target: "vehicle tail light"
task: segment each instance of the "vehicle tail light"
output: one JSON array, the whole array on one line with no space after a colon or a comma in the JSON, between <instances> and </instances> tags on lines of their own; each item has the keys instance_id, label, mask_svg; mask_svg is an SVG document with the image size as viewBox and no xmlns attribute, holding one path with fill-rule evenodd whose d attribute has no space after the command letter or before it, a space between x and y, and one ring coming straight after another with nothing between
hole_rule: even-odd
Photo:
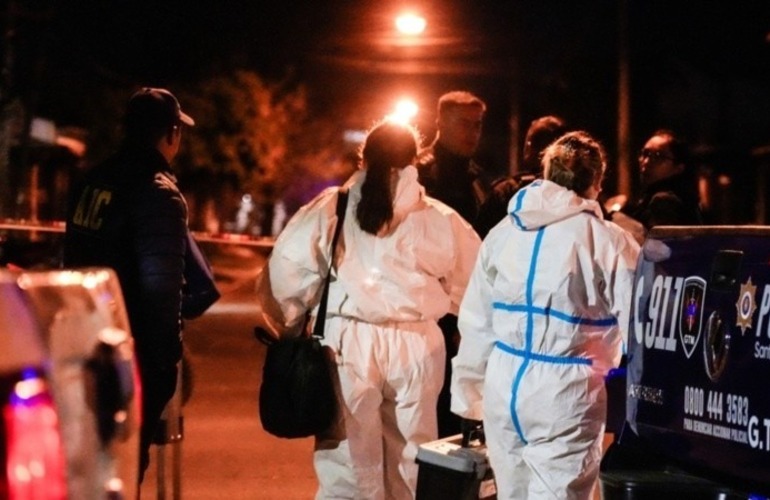
<instances>
[{"instance_id":1,"label":"vehicle tail light","mask_svg":"<svg viewBox=\"0 0 770 500\"><path fill-rule=\"evenodd\" d=\"M66 470L57 416L45 381L34 373L25 372L21 380L16 383L3 409L3 415L7 436L7 460L6 469L9 492L9 500L57 500L66 498Z\"/></svg>"}]
</instances>

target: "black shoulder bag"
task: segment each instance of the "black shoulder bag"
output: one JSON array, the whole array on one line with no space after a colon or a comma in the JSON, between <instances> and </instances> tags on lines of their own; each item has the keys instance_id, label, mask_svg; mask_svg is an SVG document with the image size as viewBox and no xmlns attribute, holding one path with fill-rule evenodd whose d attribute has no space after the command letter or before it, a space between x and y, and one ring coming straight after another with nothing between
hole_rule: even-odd
<instances>
[{"instance_id":1,"label":"black shoulder bag","mask_svg":"<svg viewBox=\"0 0 770 500\"><path fill-rule=\"evenodd\" d=\"M270 434L284 438L298 438L316 435L330 428L336 418L338 410L331 363L320 342L324 335L324 327L328 298L330 276L336 247L344 220L348 192L340 189L336 207L337 222L331 244L330 263L312 334L308 332L307 324L310 320L310 311L306 312L305 323L300 337L277 339L259 327L255 328L256 338L267 345L267 350L259 395L259 413L263 428Z\"/></svg>"}]
</instances>

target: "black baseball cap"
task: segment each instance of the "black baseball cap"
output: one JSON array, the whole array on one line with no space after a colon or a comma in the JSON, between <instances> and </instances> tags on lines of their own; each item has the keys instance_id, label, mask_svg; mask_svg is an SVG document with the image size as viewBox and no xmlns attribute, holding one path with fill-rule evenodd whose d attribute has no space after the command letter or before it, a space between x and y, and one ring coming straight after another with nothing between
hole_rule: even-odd
<instances>
[{"instance_id":1,"label":"black baseball cap","mask_svg":"<svg viewBox=\"0 0 770 500\"><path fill-rule=\"evenodd\" d=\"M135 93L129 100L126 111L126 119L127 123L150 124L165 126L172 126L181 123L190 126L194 126L195 122L190 116L183 112L176 97L166 89L145 87Z\"/></svg>"}]
</instances>

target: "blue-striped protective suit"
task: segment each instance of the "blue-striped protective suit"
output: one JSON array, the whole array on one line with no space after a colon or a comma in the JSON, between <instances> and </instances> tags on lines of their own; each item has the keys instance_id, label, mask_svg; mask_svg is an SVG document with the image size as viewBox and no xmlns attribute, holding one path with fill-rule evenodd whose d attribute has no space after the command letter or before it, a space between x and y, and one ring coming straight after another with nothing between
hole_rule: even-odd
<instances>
[{"instance_id":1,"label":"blue-striped protective suit","mask_svg":"<svg viewBox=\"0 0 770 500\"><path fill-rule=\"evenodd\" d=\"M498 224L484 240L458 316L462 338L458 354L453 360L452 411L466 418L484 420L490 461L495 472L499 499L589 499L598 473L606 410L604 375L619 362L628 322L634 268L640 247L629 235L611 222L604 221L598 202L582 198L557 184L540 180L516 193L509 203L509 216Z\"/></svg>"}]
</instances>

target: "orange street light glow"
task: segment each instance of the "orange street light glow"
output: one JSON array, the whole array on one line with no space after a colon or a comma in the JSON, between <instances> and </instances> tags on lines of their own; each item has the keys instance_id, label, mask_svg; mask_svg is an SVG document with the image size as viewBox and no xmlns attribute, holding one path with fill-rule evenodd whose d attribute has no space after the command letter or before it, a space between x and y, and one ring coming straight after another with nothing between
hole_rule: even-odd
<instances>
[{"instance_id":1,"label":"orange street light glow","mask_svg":"<svg viewBox=\"0 0 770 500\"><path fill-rule=\"evenodd\" d=\"M418 106L414 101L407 99L402 99L396 104L394 112L387 116L387 119L401 123L409 123L411 119L415 117L418 111Z\"/></svg>"},{"instance_id":2,"label":"orange street light glow","mask_svg":"<svg viewBox=\"0 0 770 500\"><path fill-rule=\"evenodd\" d=\"M396 18L396 26L399 32L408 35L418 35L422 33L426 26L426 19L420 16L412 13L407 13Z\"/></svg>"}]
</instances>

